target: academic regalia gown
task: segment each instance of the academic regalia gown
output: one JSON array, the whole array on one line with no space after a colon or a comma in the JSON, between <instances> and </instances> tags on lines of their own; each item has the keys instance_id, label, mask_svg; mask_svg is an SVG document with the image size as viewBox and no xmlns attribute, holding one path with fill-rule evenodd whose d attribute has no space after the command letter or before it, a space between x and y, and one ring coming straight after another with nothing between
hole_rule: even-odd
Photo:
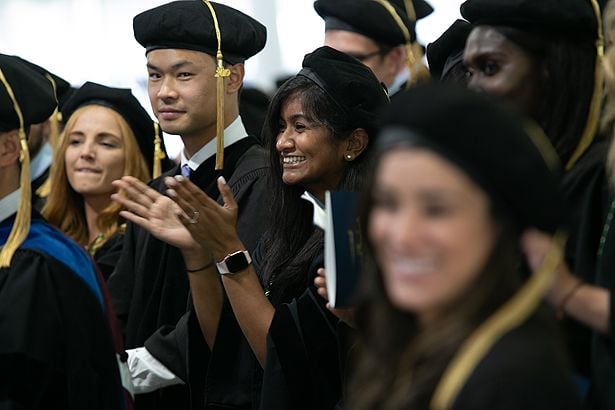
<instances>
[{"instance_id":1,"label":"academic regalia gown","mask_svg":"<svg viewBox=\"0 0 615 410\"><path fill-rule=\"evenodd\" d=\"M188 312L173 329L163 329L144 343L149 352L189 385L192 409L253 409L272 410L333 409L340 398L341 390L338 347L336 333L337 318L326 309L324 300L318 296L312 284L318 268L323 266L322 251L312 262L306 278L304 291L294 295L288 295L285 300L275 304L276 309L267 340L267 358L265 368L261 368L236 320L228 300L224 302L213 352L209 349L203 338L194 310ZM255 270L259 271L264 253L262 241L253 254Z\"/></svg>"},{"instance_id":2,"label":"academic regalia gown","mask_svg":"<svg viewBox=\"0 0 615 410\"><path fill-rule=\"evenodd\" d=\"M609 141L602 139L596 139L571 170L564 174L562 185L569 213L568 224L569 237L565 248L565 259L572 272L578 277L589 283L594 283L595 279L598 247L609 204L608 184L605 169L606 155L608 151ZM576 369L587 378L590 372L590 344L591 332L589 328L567 317L563 323L565 333L569 350L574 360Z\"/></svg>"},{"instance_id":3,"label":"academic regalia gown","mask_svg":"<svg viewBox=\"0 0 615 410\"><path fill-rule=\"evenodd\" d=\"M573 410L581 408L579 398L572 380L572 374L567 364L559 338L550 326L535 313L528 321L503 336L480 361L462 388L452 407L455 410L489 409L494 410L542 410L546 409Z\"/></svg>"},{"instance_id":4,"label":"academic regalia gown","mask_svg":"<svg viewBox=\"0 0 615 410\"><path fill-rule=\"evenodd\" d=\"M124 232L118 232L107 239L103 245L98 249L94 255L94 259L105 281L107 280L114 270L117 263L120 257L122 250L124 236Z\"/></svg>"},{"instance_id":5,"label":"academic regalia gown","mask_svg":"<svg viewBox=\"0 0 615 410\"><path fill-rule=\"evenodd\" d=\"M113 339L109 315L113 315L105 301L106 292L100 282L91 259L83 249L35 215L27 238L14 255L10 267L0 269L0 409L101 409L109 410L124 409L129 405L123 392L116 357L119 340ZM6 242L14 217L0 223L0 246Z\"/></svg>"},{"instance_id":6,"label":"academic regalia gown","mask_svg":"<svg viewBox=\"0 0 615 410\"><path fill-rule=\"evenodd\" d=\"M160 328L166 326L173 328L187 310L189 287L185 264L180 250L157 239L144 230L129 222L126 228L122 252L114 272L107 281L119 321L124 327L127 349L143 346L146 340ZM269 197L265 175L268 165L265 152L253 137L247 137L225 148L224 170L214 171L215 157L211 157L200 165L190 176L191 180L212 198L219 198L217 179L220 175L224 176L232 190L239 207L237 229L240 237L249 251L253 250L268 225ZM179 166L162 177L151 182L151 186L163 194L166 190L163 180L165 176L180 174ZM169 408L180 407L177 396L169 393ZM165 399L158 396L150 405L166 409Z\"/></svg>"}]
</instances>

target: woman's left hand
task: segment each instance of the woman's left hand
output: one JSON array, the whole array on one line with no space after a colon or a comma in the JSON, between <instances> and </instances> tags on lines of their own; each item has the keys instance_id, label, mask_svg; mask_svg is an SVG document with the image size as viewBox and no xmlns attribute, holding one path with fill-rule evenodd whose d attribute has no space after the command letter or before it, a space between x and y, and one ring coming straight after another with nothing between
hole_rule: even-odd
<instances>
[{"instance_id":1,"label":"woman's left hand","mask_svg":"<svg viewBox=\"0 0 615 410\"><path fill-rule=\"evenodd\" d=\"M228 254L244 248L237 234L236 227L238 207L231 190L222 176L218 178L217 184L224 202L223 207L212 199L199 188L187 179L182 177L168 178L164 180L168 188L167 193L179 206L186 214L180 216L182 221L193 237L202 247L211 251L216 261L220 261Z\"/></svg>"}]
</instances>

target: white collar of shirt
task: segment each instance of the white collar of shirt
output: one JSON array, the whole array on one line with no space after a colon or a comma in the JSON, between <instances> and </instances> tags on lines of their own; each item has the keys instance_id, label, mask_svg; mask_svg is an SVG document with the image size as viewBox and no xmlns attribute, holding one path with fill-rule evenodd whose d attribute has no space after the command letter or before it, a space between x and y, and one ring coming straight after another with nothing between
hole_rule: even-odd
<instances>
[{"instance_id":1,"label":"white collar of shirt","mask_svg":"<svg viewBox=\"0 0 615 410\"><path fill-rule=\"evenodd\" d=\"M50 143L44 143L39 151L34 158L30 161L30 180L33 181L40 177L50 166L52 161L52 149Z\"/></svg>"},{"instance_id":2,"label":"white collar of shirt","mask_svg":"<svg viewBox=\"0 0 615 410\"><path fill-rule=\"evenodd\" d=\"M11 216L17 212L19 205L20 191L19 189L0 199L0 221L3 221Z\"/></svg>"},{"instance_id":3,"label":"white collar of shirt","mask_svg":"<svg viewBox=\"0 0 615 410\"><path fill-rule=\"evenodd\" d=\"M181 166L188 164L191 170L193 171L197 170L200 165L215 154L216 150L216 138L214 138L195 153L192 157L188 159L183 149L181 151ZM247 132L240 116L238 116L224 131L224 145L225 149L236 142L248 136Z\"/></svg>"}]
</instances>

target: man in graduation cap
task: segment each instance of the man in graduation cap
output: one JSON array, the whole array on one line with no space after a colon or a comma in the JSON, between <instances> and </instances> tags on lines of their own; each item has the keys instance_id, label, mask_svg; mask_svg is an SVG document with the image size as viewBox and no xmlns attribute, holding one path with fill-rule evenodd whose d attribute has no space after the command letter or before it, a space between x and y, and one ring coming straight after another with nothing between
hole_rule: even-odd
<instances>
[{"instance_id":1,"label":"man in graduation cap","mask_svg":"<svg viewBox=\"0 0 615 410\"><path fill-rule=\"evenodd\" d=\"M265 152L254 137L248 135L238 113L238 95L243 83L245 60L262 50L266 39L266 28L254 19L230 7L213 2L189 0L172 2L143 12L134 18L135 39L146 49L149 97L155 115L164 131L181 137L184 144L180 166L165 175L183 175L197 185L212 198L219 198L216 179L222 175L231 187L239 205L238 231L248 250L252 251L267 225L268 195L264 176L268 165ZM186 269L198 270L198 266L188 266L179 249L157 238L142 227L129 223L126 230L122 254L115 270L108 282L118 317L124 328L127 348L146 347L145 355L152 354L176 372L172 365L185 348L178 344L174 326L185 313L189 287ZM150 184L157 191L141 186L121 185L130 201L121 202L132 212L151 207L159 194L166 191L162 178ZM137 407L183 408L187 396L180 392L177 396L164 391L159 397L139 400ZM195 211L190 217L196 222L199 216ZM150 196L139 195L146 191Z\"/></svg>"},{"instance_id":2,"label":"man in graduation cap","mask_svg":"<svg viewBox=\"0 0 615 410\"><path fill-rule=\"evenodd\" d=\"M116 351L120 351L119 338L113 336L112 315L105 297L105 290L93 264L83 249L43 221L36 211L31 210L30 160L26 134L31 125L43 122L51 116L57 104L52 84L42 75L15 56L0 55L0 318L0 408L15 409L61 408L66 409L126 409L131 403L123 393Z\"/></svg>"},{"instance_id":3,"label":"man in graduation cap","mask_svg":"<svg viewBox=\"0 0 615 410\"><path fill-rule=\"evenodd\" d=\"M32 183L32 202L34 207L39 211L41 211L50 192L50 186L48 178L54 150L58 144L61 130L61 116L58 108L44 121L38 124L31 124L28 136L28 146L31 158L30 167L30 176ZM48 80L53 88L58 104L61 105L72 91L70 84L64 79L40 66L25 60L21 59L22 62L42 75Z\"/></svg>"},{"instance_id":4,"label":"man in graduation cap","mask_svg":"<svg viewBox=\"0 0 615 410\"><path fill-rule=\"evenodd\" d=\"M416 41L416 21L427 16L433 12L433 8L424 0L316 0L314 4L315 11L325 20L325 39L324 44L355 57L371 68L375 75L388 89L391 95L429 76L421 61L422 57L422 48Z\"/></svg>"}]
</instances>

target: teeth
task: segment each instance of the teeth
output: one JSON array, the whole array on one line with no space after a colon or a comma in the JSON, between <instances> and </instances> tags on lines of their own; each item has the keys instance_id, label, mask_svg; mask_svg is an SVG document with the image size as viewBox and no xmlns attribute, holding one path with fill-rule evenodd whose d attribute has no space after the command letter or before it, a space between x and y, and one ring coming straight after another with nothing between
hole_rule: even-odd
<instances>
[{"instance_id":1,"label":"teeth","mask_svg":"<svg viewBox=\"0 0 615 410\"><path fill-rule=\"evenodd\" d=\"M303 156L286 156L284 157L283 158L283 163L286 164L295 164L301 162L305 160L305 157Z\"/></svg>"}]
</instances>

